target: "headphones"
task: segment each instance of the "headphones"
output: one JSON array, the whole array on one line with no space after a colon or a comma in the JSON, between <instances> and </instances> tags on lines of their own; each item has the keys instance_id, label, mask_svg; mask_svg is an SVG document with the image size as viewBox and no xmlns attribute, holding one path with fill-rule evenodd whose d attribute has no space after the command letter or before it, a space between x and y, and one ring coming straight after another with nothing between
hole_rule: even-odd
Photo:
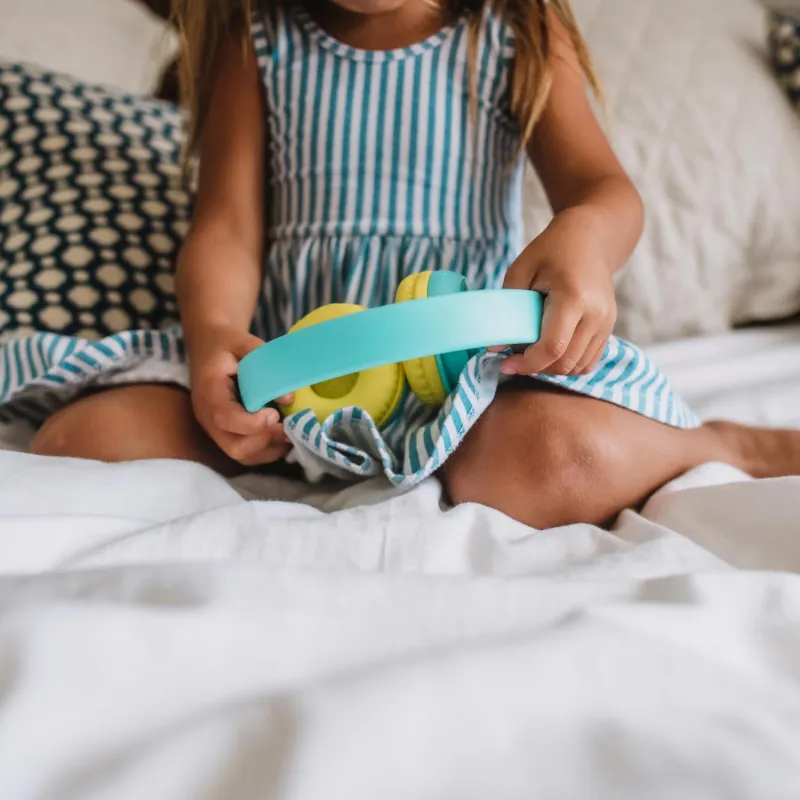
<instances>
[{"instance_id":1,"label":"headphones","mask_svg":"<svg viewBox=\"0 0 800 800\"><path fill-rule=\"evenodd\" d=\"M534 343L540 336L543 296L528 290L495 290L469 291L464 277L454 272L437 271L412 274L399 283L394 304L373 309L351 304L334 304L320 307L296 323L287 334L257 348L241 360L238 369L238 389L245 409L254 413L284 394L294 393L294 402L279 408L285 417L310 408L321 422L341 408L356 406L367 412L379 428L388 423L401 406L408 388L426 405L441 405L456 387L467 361L487 346Z\"/></svg>"}]
</instances>

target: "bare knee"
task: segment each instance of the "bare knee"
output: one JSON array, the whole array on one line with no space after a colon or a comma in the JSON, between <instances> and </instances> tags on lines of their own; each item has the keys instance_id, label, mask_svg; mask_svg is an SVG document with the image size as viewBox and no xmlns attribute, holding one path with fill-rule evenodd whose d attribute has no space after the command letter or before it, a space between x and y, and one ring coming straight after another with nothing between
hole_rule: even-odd
<instances>
[{"instance_id":1,"label":"bare knee","mask_svg":"<svg viewBox=\"0 0 800 800\"><path fill-rule=\"evenodd\" d=\"M606 525L619 509L613 509L604 496L603 477L606 466L615 460L614 441L580 415L571 413L571 398L546 392L529 391L501 395L476 425L462 445L445 465L442 477L446 492L453 504L474 503L494 508L527 525L541 529L583 522Z\"/></svg>"},{"instance_id":2,"label":"bare knee","mask_svg":"<svg viewBox=\"0 0 800 800\"><path fill-rule=\"evenodd\" d=\"M156 457L154 453L166 451L174 436L169 434L170 424L184 413L192 414L188 402L184 403L181 392L174 388L150 386L132 386L99 392L83 397L53 414L37 433L31 447L33 453L41 455L82 458L113 462Z\"/></svg>"},{"instance_id":3,"label":"bare knee","mask_svg":"<svg viewBox=\"0 0 800 800\"><path fill-rule=\"evenodd\" d=\"M223 460L194 419L188 394L175 387L142 385L108 390L82 398L51 416L37 433L31 446L31 453L50 456L79 458L115 462L168 458L199 461L217 467L213 462Z\"/></svg>"}]
</instances>

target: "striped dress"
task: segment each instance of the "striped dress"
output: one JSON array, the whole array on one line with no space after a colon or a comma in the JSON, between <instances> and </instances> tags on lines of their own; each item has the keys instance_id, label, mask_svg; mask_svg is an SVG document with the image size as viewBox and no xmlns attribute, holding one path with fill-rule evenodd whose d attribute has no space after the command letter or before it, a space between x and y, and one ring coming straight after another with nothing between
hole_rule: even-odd
<instances>
[{"instance_id":1,"label":"striped dress","mask_svg":"<svg viewBox=\"0 0 800 800\"><path fill-rule=\"evenodd\" d=\"M323 304L342 302L373 306L391 303L400 280L422 270L452 270L465 276L472 289L501 287L505 272L522 249L522 162L518 129L509 112L509 79L514 57L514 38L503 21L488 13L483 19L478 40L476 70L477 108L470 110L468 28L461 20L420 43L393 51L366 51L343 44L325 32L299 4L271 3L253 16L252 33L265 93L270 162L267 190L267 251L262 295L253 324L254 332L267 340L283 334L301 317ZM425 408L409 393L402 411L380 430L360 408L343 409L321 423L308 411L296 413L283 423L310 478L328 473L346 477L383 474L397 486L412 486L437 470L495 398L503 355L483 353L469 362L456 389L440 409ZM93 384L162 380L186 384L187 376L180 329L157 334L131 332L98 342L82 342L46 334L6 345L0 359L0 398L42 413ZM672 426L693 427L699 423L648 358L632 344L612 337L595 372L581 377L536 376L539 380L630 409Z\"/></svg>"}]
</instances>

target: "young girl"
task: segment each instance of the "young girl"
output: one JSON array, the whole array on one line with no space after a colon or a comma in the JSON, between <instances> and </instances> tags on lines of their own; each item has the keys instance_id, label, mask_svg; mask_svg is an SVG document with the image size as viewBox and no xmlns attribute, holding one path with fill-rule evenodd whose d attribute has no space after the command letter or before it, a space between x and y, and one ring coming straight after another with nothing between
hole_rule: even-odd
<instances>
[{"instance_id":1,"label":"young girl","mask_svg":"<svg viewBox=\"0 0 800 800\"><path fill-rule=\"evenodd\" d=\"M643 229L642 203L602 134L585 92L586 82L598 89L590 60L566 0L453 0L447 6L425 0L251 0L181 0L176 5L183 38L184 91L192 112L191 145L200 147L201 167L195 218L177 269L182 329L160 339L160 351L129 349L87 393L86 379L69 372L68 388L76 399L51 416L34 439L34 452L114 461L162 457L197 460L225 473L280 461L292 450L306 470L366 476L381 472L406 487L437 471L452 502L482 502L536 528L584 521L603 524L677 475L705 461L726 461L761 477L800 472L800 435L723 424L701 425L637 348L611 336L616 316L612 276L627 261ZM456 393L431 415L410 395L401 414L382 430L358 410L342 410L321 426L309 411L282 421L273 407L251 415L238 403L234 379L240 358L323 303L348 302L371 306L390 303L403 276L429 269L461 272L473 288L508 286L546 294L542 339L522 354L485 353L468 364ZM526 156L539 174L556 214L550 227L531 243L521 243L521 174ZM178 354L184 341L189 368Z\"/></svg>"}]
</instances>

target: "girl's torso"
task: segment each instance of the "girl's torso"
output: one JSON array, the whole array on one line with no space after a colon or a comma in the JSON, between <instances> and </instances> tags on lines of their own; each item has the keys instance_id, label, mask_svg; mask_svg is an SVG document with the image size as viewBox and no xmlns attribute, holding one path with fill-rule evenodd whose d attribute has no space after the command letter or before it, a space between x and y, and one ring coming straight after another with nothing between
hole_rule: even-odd
<instances>
[{"instance_id":1,"label":"girl's torso","mask_svg":"<svg viewBox=\"0 0 800 800\"><path fill-rule=\"evenodd\" d=\"M519 154L519 132L509 112L508 92L514 44L507 26L489 13L481 20L475 53L475 105L470 108L469 25L463 20L443 29L421 43L390 51L358 50L331 37L299 4L273 4L253 16L253 38L264 85L270 151L266 224L269 243L262 300L256 322L257 333L270 339L285 332L296 320L320 305L336 301L375 305L392 302L398 282L409 273L429 269L450 269L465 275L474 288L497 285L520 248L522 159Z\"/></svg>"}]
</instances>

